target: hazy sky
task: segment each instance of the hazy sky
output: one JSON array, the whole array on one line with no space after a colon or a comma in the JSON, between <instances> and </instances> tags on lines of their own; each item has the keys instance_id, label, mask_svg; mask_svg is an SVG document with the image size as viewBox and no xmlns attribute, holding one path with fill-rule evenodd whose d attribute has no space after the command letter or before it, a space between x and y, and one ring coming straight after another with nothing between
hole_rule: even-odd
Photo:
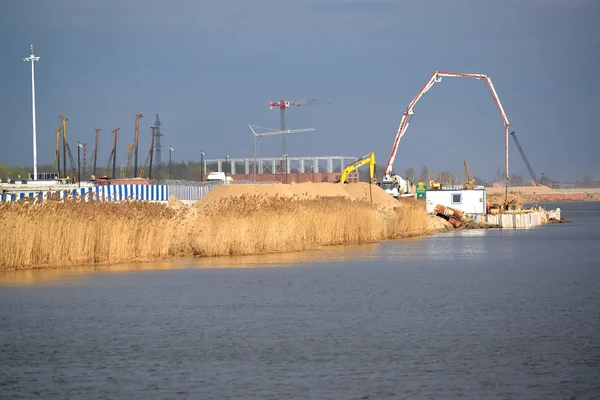
<instances>
[{"instance_id":1,"label":"hazy sky","mask_svg":"<svg viewBox=\"0 0 600 400\"><path fill-rule=\"evenodd\" d=\"M404 1L382 0L220 0L115 0L93 1L69 0L3 0L0 15L1 142L0 164L32 165L31 97L30 66L22 62L32 43L40 60L36 65L36 84L39 164L52 163L59 114L69 117L68 134L72 149L78 141L93 143L94 127L103 128L98 165L107 164L111 143L111 130L120 126L118 163L124 163L127 145L133 141L136 114L141 112L140 164L149 149L151 127L158 112L163 123L164 147L174 146L173 160L199 160L202 149L208 158L253 156L253 138L247 124L279 128L279 110L268 110L268 100L329 99L333 104L300 107L287 110L287 128L315 127L317 131L288 137L289 156L362 155L374 150L380 165L387 161L403 111L435 70L489 74L495 84L501 101L535 171L556 179L581 179L587 171L600 180L600 138L595 115L600 109L600 79L597 73L600 62L600 2L596 0L506 0ZM415 108L415 116L399 147L394 169L403 172L409 167L462 172L463 160L468 160L472 175L491 179L504 164L504 132L502 120L483 81L447 78L427 92ZM280 137L265 138L261 156L278 156L281 152ZM511 138L511 171L528 177L526 168Z\"/></svg>"}]
</instances>

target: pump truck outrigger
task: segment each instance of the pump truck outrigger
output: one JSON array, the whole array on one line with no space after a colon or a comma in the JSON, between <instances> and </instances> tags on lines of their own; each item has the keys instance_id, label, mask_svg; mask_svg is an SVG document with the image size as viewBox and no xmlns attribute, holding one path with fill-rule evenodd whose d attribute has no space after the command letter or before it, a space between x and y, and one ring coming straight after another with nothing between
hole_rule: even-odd
<instances>
[{"instance_id":1,"label":"pump truck outrigger","mask_svg":"<svg viewBox=\"0 0 600 400\"><path fill-rule=\"evenodd\" d=\"M397 197L395 189L393 188L397 175L392 176L392 168L396 155L400 139L406 131L414 114L413 110L415 105L426 92L436 83L440 83L443 77L469 77L478 80L484 80L502 117L505 128L505 147L506 169L505 173L506 183L506 188L508 188L508 141L509 121L505 113L491 80L487 75L481 74L470 74L435 71L425 85L411 102L402 116L400 124L384 173L383 179L380 185L387 192ZM390 190L385 188L390 186Z\"/></svg>"}]
</instances>

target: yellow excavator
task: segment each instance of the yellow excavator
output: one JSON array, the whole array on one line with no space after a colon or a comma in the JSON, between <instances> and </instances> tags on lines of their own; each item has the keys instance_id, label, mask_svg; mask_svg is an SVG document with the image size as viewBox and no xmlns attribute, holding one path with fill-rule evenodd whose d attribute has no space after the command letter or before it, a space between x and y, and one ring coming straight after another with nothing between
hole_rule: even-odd
<instances>
[{"instance_id":1,"label":"yellow excavator","mask_svg":"<svg viewBox=\"0 0 600 400\"><path fill-rule=\"evenodd\" d=\"M365 164L369 164L369 173L370 183L375 183L375 153L371 152L353 163L348 165L342 172L340 178L336 183L347 183L348 174L354 171Z\"/></svg>"},{"instance_id":2,"label":"yellow excavator","mask_svg":"<svg viewBox=\"0 0 600 400\"><path fill-rule=\"evenodd\" d=\"M475 180L471 178L467 161L465 159L464 164L464 165L466 176L466 180L464 184L463 183L463 188L469 190L474 189L475 185Z\"/></svg>"}]
</instances>

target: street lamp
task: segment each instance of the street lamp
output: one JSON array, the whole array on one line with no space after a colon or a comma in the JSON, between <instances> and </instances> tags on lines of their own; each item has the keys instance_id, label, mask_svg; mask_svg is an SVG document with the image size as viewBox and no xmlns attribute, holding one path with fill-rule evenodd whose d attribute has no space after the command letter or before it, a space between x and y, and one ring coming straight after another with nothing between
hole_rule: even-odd
<instances>
[{"instance_id":1,"label":"street lamp","mask_svg":"<svg viewBox=\"0 0 600 400\"><path fill-rule=\"evenodd\" d=\"M284 164L285 172L285 182L287 185L288 181L288 153L284 154L285 160L285 166Z\"/></svg>"},{"instance_id":2,"label":"street lamp","mask_svg":"<svg viewBox=\"0 0 600 400\"><path fill-rule=\"evenodd\" d=\"M204 180L204 162L203 158L205 154L202 150L200 154L201 156L201 162L200 160L201 166L201 182L205 181Z\"/></svg>"},{"instance_id":3,"label":"street lamp","mask_svg":"<svg viewBox=\"0 0 600 400\"><path fill-rule=\"evenodd\" d=\"M78 146L77 156L78 162L78 187L82 187L80 185L81 177L80 170L81 172L80 159L80 150L83 146L82 144L78 142L77 146Z\"/></svg>"},{"instance_id":4,"label":"street lamp","mask_svg":"<svg viewBox=\"0 0 600 400\"><path fill-rule=\"evenodd\" d=\"M172 179L172 153L174 150L171 146L169 149L169 179Z\"/></svg>"},{"instance_id":5,"label":"street lamp","mask_svg":"<svg viewBox=\"0 0 600 400\"><path fill-rule=\"evenodd\" d=\"M229 158L227 153L226 153L224 169L224 173L227 174L227 170L226 166L227 168L228 158Z\"/></svg>"},{"instance_id":6,"label":"street lamp","mask_svg":"<svg viewBox=\"0 0 600 400\"><path fill-rule=\"evenodd\" d=\"M31 45L31 55L28 57L23 59L24 62L31 62L31 70L32 92L32 114L33 136L33 168L34 180L37 180L37 164L36 125L35 97L35 90L34 67L34 63L39 61L40 57L34 56L33 45Z\"/></svg>"}]
</instances>

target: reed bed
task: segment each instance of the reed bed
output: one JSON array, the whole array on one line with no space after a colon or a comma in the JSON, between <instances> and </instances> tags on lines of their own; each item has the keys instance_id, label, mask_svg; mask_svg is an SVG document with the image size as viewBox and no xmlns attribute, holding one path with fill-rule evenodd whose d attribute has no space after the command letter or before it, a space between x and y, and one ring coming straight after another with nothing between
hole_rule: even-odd
<instances>
[{"instance_id":1,"label":"reed bed","mask_svg":"<svg viewBox=\"0 0 600 400\"><path fill-rule=\"evenodd\" d=\"M0 269L18 269L60 267L91 264L106 264L127 261L145 261L168 256L173 227L177 213L162 205L142 202L107 203L92 203L48 201L42 204L32 205L25 202L0 204Z\"/></svg>"},{"instance_id":2,"label":"reed bed","mask_svg":"<svg viewBox=\"0 0 600 400\"><path fill-rule=\"evenodd\" d=\"M350 200L342 197L326 197L307 200L299 200L287 197L244 196L224 199L208 208L178 207L142 202L101 203L61 202L52 201L37 205L22 203L0 203L0 270L63 267L85 265L108 264L132 261L147 261L172 256L212 256L258 254L307 250L329 245L376 242L382 240L426 234L428 221L421 201L407 199L399 202L399 207L393 209L376 207L365 201Z\"/></svg>"}]
</instances>

